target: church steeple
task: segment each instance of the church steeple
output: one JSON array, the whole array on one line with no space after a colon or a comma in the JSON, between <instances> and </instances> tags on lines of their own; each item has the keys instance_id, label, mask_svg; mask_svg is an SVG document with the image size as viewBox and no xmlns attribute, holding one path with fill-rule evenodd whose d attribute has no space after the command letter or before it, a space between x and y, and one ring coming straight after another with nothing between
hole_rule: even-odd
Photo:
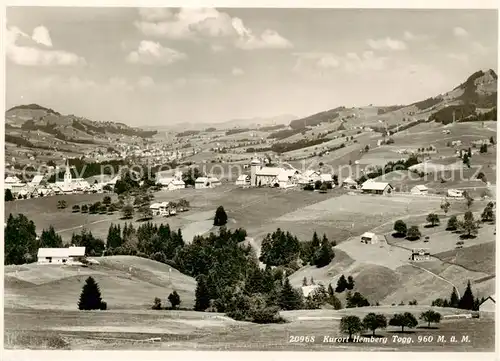
<instances>
[{"instance_id":1,"label":"church steeple","mask_svg":"<svg viewBox=\"0 0 500 361\"><path fill-rule=\"evenodd\" d=\"M71 183L72 181L72 177L69 164L69 160L66 160L66 167L64 177L64 183L67 184Z\"/></svg>"}]
</instances>

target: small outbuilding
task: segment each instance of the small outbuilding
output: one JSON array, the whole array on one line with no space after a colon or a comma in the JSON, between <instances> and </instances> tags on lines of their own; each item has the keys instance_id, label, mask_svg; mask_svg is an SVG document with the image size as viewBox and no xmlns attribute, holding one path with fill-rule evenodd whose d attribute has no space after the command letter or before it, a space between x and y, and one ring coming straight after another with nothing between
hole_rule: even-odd
<instances>
[{"instance_id":1,"label":"small outbuilding","mask_svg":"<svg viewBox=\"0 0 500 361\"><path fill-rule=\"evenodd\" d=\"M393 186L386 182L367 181L363 184L361 189L363 193L370 194L387 195L393 192Z\"/></svg>"},{"instance_id":2,"label":"small outbuilding","mask_svg":"<svg viewBox=\"0 0 500 361\"><path fill-rule=\"evenodd\" d=\"M481 319L482 318L490 318L494 319L495 317L496 307L495 296L489 296L479 307L479 311Z\"/></svg>"},{"instance_id":3,"label":"small outbuilding","mask_svg":"<svg viewBox=\"0 0 500 361\"><path fill-rule=\"evenodd\" d=\"M367 244L374 244L378 243L378 239L377 235L371 232L366 232L362 234L360 238L361 238L361 242Z\"/></svg>"},{"instance_id":4,"label":"small outbuilding","mask_svg":"<svg viewBox=\"0 0 500 361\"><path fill-rule=\"evenodd\" d=\"M428 193L428 187L424 185L415 185L411 190L411 194L420 195L427 195Z\"/></svg>"},{"instance_id":5,"label":"small outbuilding","mask_svg":"<svg viewBox=\"0 0 500 361\"><path fill-rule=\"evenodd\" d=\"M238 186L245 187L250 186L250 179L251 179L249 175L243 174L237 178L237 179L235 184Z\"/></svg>"},{"instance_id":6,"label":"small outbuilding","mask_svg":"<svg viewBox=\"0 0 500 361\"><path fill-rule=\"evenodd\" d=\"M74 264L79 262L85 258L85 247L76 247L72 246L67 248L39 248L37 256L37 264L60 264Z\"/></svg>"}]
</instances>

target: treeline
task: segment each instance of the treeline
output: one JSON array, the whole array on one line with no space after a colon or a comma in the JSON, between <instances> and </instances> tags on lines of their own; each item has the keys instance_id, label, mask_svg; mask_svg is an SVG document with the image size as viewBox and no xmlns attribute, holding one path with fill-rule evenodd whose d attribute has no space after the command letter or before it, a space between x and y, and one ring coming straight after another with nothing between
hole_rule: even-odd
<instances>
[{"instance_id":1,"label":"treeline","mask_svg":"<svg viewBox=\"0 0 500 361\"><path fill-rule=\"evenodd\" d=\"M271 145L271 150L277 153L283 153L300 149L317 145L330 141L330 139L321 138L312 140L302 139L298 141L291 143L276 143Z\"/></svg>"},{"instance_id":2,"label":"treeline","mask_svg":"<svg viewBox=\"0 0 500 361\"><path fill-rule=\"evenodd\" d=\"M277 124L279 125L267 126L261 127L257 130L262 131L271 131L280 129L285 127L285 125L283 124Z\"/></svg>"},{"instance_id":3,"label":"treeline","mask_svg":"<svg viewBox=\"0 0 500 361\"><path fill-rule=\"evenodd\" d=\"M476 114L476 106L473 104L464 104L460 105L453 105L446 107L431 115L429 119L444 125L449 124L453 122L453 115L455 112L455 120L458 121L460 120Z\"/></svg>"},{"instance_id":4,"label":"treeline","mask_svg":"<svg viewBox=\"0 0 500 361\"><path fill-rule=\"evenodd\" d=\"M400 170L408 170L412 166L420 163L417 156L413 155L408 158L409 159L403 160L399 160L394 162L392 161L388 162L384 167L378 167L374 170L369 173L363 174L357 181L359 185L370 179L376 178L384 174L387 174L393 171Z\"/></svg>"},{"instance_id":5,"label":"treeline","mask_svg":"<svg viewBox=\"0 0 500 361\"><path fill-rule=\"evenodd\" d=\"M200 133L200 131L196 130L188 130L176 134L176 137L183 137L196 135Z\"/></svg>"},{"instance_id":6,"label":"treeline","mask_svg":"<svg viewBox=\"0 0 500 361\"><path fill-rule=\"evenodd\" d=\"M249 128L237 128L235 129L231 129L225 132L226 137L227 136L232 135L249 131L253 130Z\"/></svg>"},{"instance_id":7,"label":"treeline","mask_svg":"<svg viewBox=\"0 0 500 361\"><path fill-rule=\"evenodd\" d=\"M459 298L456 289L453 287L451 294L449 299L438 298L432 301L432 306L441 307L450 307L469 310L475 311L479 311L479 306L485 301L484 297L480 299L475 297L474 296L471 287L470 281L468 281L466 289L463 294L461 298Z\"/></svg>"},{"instance_id":8,"label":"treeline","mask_svg":"<svg viewBox=\"0 0 500 361\"><path fill-rule=\"evenodd\" d=\"M381 115L386 113L400 109L406 106L402 105L396 105L394 106L382 107L377 110L377 115Z\"/></svg>"},{"instance_id":9,"label":"treeline","mask_svg":"<svg viewBox=\"0 0 500 361\"><path fill-rule=\"evenodd\" d=\"M473 115L471 115L463 119L460 119L459 122L463 122L484 121L496 121L497 119L497 107L494 107L494 108L486 112Z\"/></svg>"},{"instance_id":10,"label":"treeline","mask_svg":"<svg viewBox=\"0 0 500 361\"><path fill-rule=\"evenodd\" d=\"M48 113L50 114L61 115L59 112L57 112L50 108L46 108L37 104L29 104L27 105L23 105L15 106L9 109L8 111L16 110L20 109L35 110L44 110Z\"/></svg>"},{"instance_id":11,"label":"treeline","mask_svg":"<svg viewBox=\"0 0 500 361\"><path fill-rule=\"evenodd\" d=\"M267 147L257 148L250 147L245 150L246 153L266 152L268 152L272 150L272 148L271 147Z\"/></svg>"},{"instance_id":12,"label":"treeline","mask_svg":"<svg viewBox=\"0 0 500 361\"><path fill-rule=\"evenodd\" d=\"M427 120L425 119L420 119L415 121L414 121L401 126L402 125L395 125L389 128L388 131L389 135L392 135L396 133L397 132L401 132L417 125L420 124L427 122Z\"/></svg>"},{"instance_id":13,"label":"treeline","mask_svg":"<svg viewBox=\"0 0 500 361\"><path fill-rule=\"evenodd\" d=\"M99 175L105 174L110 175L114 174L118 174L118 172L122 167L127 165L126 161L122 160L112 160L101 162L96 162L88 163L81 159L77 158L67 159L70 166L70 170L72 177L77 178L86 178ZM61 180L64 176L65 170L63 170L56 174L52 174L48 181L49 182L55 182L56 178Z\"/></svg>"},{"instance_id":14,"label":"treeline","mask_svg":"<svg viewBox=\"0 0 500 361\"><path fill-rule=\"evenodd\" d=\"M310 116L303 118L294 120L290 122L290 127L294 129L303 129L308 126L315 126L324 122L329 122L340 116L339 115L339 111L345 110L345 107L338 107L333 109L326 111L314 114Z\"/></svg>"},{"instance_id":15,"label":"treeline","mask_svg":"<svg viewBox=\"0 0 500 361\"><path fill-rule=\"evenodd\" d=\"M297 128L299 129L286 129L274 132L270 134L267 138L270 139L274 139L279 140L287 138L294 135L302 132L306 130L302 128Z\"/></svg>"},{"instance_id":16,"label":"treeline","mask_svg":"<svg viewBox=\"0 0 500 361\"><path fill-rule=\"evenodd\" d=\"M34 144L20 136L16 136L7 134L5 134L5 142L16 144L17 146L24 147L32 148L35 147Z\"/></svg>"},{"instance_id":17,"label":"treeline","mask_svg":"<svg viewBox=\"0 0 500 361\"><path fill-rule=\"evenodd\" d=\"M439 97L434 97L428 98L422 101L420 101L412 104L410 104L415 106L420 110L424 110L429 108L439 103L443 100L442 97L438 96Z\"/></svg>"}]
</instances>

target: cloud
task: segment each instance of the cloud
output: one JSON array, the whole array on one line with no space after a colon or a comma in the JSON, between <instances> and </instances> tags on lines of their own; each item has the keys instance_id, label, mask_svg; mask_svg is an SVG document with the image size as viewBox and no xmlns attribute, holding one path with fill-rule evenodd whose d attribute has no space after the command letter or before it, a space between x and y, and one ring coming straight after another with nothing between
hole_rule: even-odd
<instances>
[{"instance_id":1,"label":"cloud","mask_svg":"<svg viewBox=\"0 0 500 361\"><path fill-rule=\"evenodd\" d=\"M353 52L348 53L344 56L340 56L333 53L323 52L314 52L296 53L294 54L298 59L293 70L297 71L309 71L314 69L323 71L329 69L341 69L349 72L362 71L377 71L385 69L387 58L377 56L371 51L366 51L359 55Z\"/></svg>"},{"instance_id":2,"label":"cloud","mask_svg":"<svg viewBox=\"0 0 500 361\"><path fill-rule=\"evenodd\" d=\"M231 17L228 13L221 12L214 8L182 8L176 12L163 12L156 9L150 9L139 12L141 19L133 23L144 35L158 37L162 37L180 40L199 40L205 38L228 38L233 40L236 47L246 50L261 49L279 49L288 48L292 46L291 42L272 29L266 29L260 33L255 33L250 29L246 27L241 19Z\"/></svg>"},{"instance_id":3,"label":"cloud","mask_svg":"<svg viewBox=\"0 0 500 361\"><path fill-rule=\"evenodd\" d=\"M233 68L232 71L232 75L237 76L243 75L245 72L240 68Z\"/></svg>"},{"instance_id":4,"label":"cloud","mask_svg":"<svg viewBox=\"0 0 500 361\"><path fill-rule=\"evenodd\" d=\"M405 31L403 36L406 41L420 41L428 39L430 37L427 35L419 34L415 34L409 31Z\"/></svg>"},{"instance_id":5,"label":"cloud","mask_svg":"<svg viewBox=\"0 0 500 361\"><path fill-rule=\"evenodd\" d=\"M447 56L448 57L451 59L459 61L464 63L468 63L469 59L467 54L461 53L448 53Z\"/></svg>"},{"instance_id":6,"label":"cloud","mask_svg":"<svg viewBox=\"0 0 500 361\"><path fill-rule=\"evenodd\" d=\"M472 45L473 50L477 55L484 56L488 54L490 49L479 42L475 41Z\"/></svg>"},{"instance_id":7,"label":"cloud","mask_svg":"<svg viewBox=\"0 0 500 361\"><path fill-rule=\"evenodd\" d=\"M460 27L455 27L453 30L454 35L458 37L465 37L469 35L469 34L464 28Z\"/></svg>"},{"instance_id":8,"label":"cloud","mask_svg":"<svg viewBox=\"0 0 500 361\"><path fill-rule=\"evenodd\" d=\"M221 52L227 49L226 48L224 45L215 44L212 44L211 47L211 49L214 53Z\"/></svg>"},{"instance_id":9,"label":"cloud","mask_svg":"<svg viewBox=\"0 0 500 361\"><path fill-rule=\"evenodd\" d=\"M155 65L168 65L187 58L187 55L174 49L163 47L160 43L146 40L142 40L139 45L138 49L129 53L126 58L127 62L134 64Z\"/></svg>"},{"instance_id":10,"label":"cloud","mask_svg":"<svg viewBox=\"0 0 500 361\"><path fill-rule=\"evenodd\" d=\"M167 8L141 8L140 7L139 12L140 17L146 21L155 21L167 19L172 17L173 15L171 9Z\"/></svg>"},{"instance_id":11,"label":"cloud","mask_svg":"<svg viewBox=\"0 0 500 361\"><path fill-rule=\"evenodd\" d=\"M65 66L86 65L85 59L73 53L62 50L51 50L41 49L34 46L18 46L17 41L21 38L25 38L31 41L48 46L52 46L52 44L48 31L45 27L41 26L35 29L33 33L33 39L16 27L8 27L6 35L6 55L9 60L16 64L26 66Z\"/></svg>"},{"instance_id":12,"label":"cloud","mask_svg":"<svg viewBox=\"0 0 500 361\"><path fill-rule=\"evenodd\" d=\"M371 71L379 71L385 69L387 57L381 57L377 56L371 51L364 51L360 56L356 53L348 53L345 58L345 66L346 70L351 72L368 70Z\"/></svg>"},{"instance_id":13,"label":"cloud","mask_svg":"<svg viewBox=\"0 0 500 361\"><path fill-rule=\"evenodd\" d=\"M155 83L153 79L151 77L147 76L141 76L138 81L137 83L139 87L144 88L149 88L155 85Z\"/></svg>"},{"instance_id":14,"label":"cloud","mask_svg":"<svg viewBox=\"0 0 500 361\"><path fill-rule=\"evenodd\" d=\"M52 41L49 32L47 28L43 26L37 26L33 31L32 39L39 44L40 44L44 45L48 47L52 47Z\"/></svg>"},{"instance_id":15,"label":"cloud","mask_svg":"<svg viewBox=\"0 0 500 361\"><path fill-rule=\"evenodd\" d=\"M378 50L405 50L407 47L405 43L403 41L387 37L383 39L372 40L374 39L369 39L367 42L369 46L373 49Z\"/></svg>"},{"instance_id":16,"label":"cloud","mask_svg":"<svg viewBox=\"0 0 500 361\"><path fill-rule=\"evenodd\" d=\"M318 69L327 69L336 68L340 66L341 62L340 58L336 55L332 53L324 52L301 52L292 54L298 58L294 68L295 71L299 71L309 67L314 67Z\"/></svg>"}]
</instances>

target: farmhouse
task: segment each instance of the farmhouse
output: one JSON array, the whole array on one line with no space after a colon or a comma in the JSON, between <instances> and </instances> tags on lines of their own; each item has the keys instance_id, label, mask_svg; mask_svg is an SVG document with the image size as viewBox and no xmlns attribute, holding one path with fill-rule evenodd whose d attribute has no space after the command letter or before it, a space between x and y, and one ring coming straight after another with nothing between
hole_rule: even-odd
<instances>
[{"instance_id":1,"label":"farmhouse","mask_svg":"<svg viewBox=\"0 0 500 361\"><path fill-rule=\"evenodd\" d=\"M428 190L427 186L423 185L415 185L411 190L411 194L420 195L426 195L428 194Z\"/></svg>"},{"instance_id":2,"label":"farmhouse","mask_svg":"<svg viewBox=\"0 0 500 361\"><path fill-rule=\"evenodd\" d=\"M35 175L29 184L31 186L35 187L39 186L42 181L44 178L44 176L42 175Z\"/></svg>"},{"instance_id":3,"label":"farmhouse","mask_svg":"<svg viewBox=\"0 0 500 361\"><path fill-rule=\"evenodd\" d=\"M379 242L377 235L371 232L366 232L362 234L360 238L361 238L361 242L367 244L375 244Z\"/></svg>"},{"instance_id":4,"label":"farmhouse","mask_svg":"<svg viewBox=\"0 0 500 361\"><path fill-rule=\"evenodd\" d=\"M320 180L323 182L332 183L332 187L334 186L333 183L333 179L331 174L320 174Z\"/></svg>"},{"instance_id":5,"label":"farmhouse","mask_svg":"<svg viewBox=\"0 0 500 361\"><path fill-rule=\"evenodd\" d=\"M479 140L475 140L471 142L472 147L476 148L477 147L481 147L483 145L489 145L490 143L489 139L481 139Z\"/></svg>"},{"instance_id":6,"label":"farmhouse","mask_svg":"<svg viewBox=\"0 0 500 361\"><path fill-rule=\"evenodd\" d=\"M85 247L74 247L72 246L67 248L39 248L37 256L37 264L79 264L85 257Z\"/></svg>"},{"instance_id":7,"label":"farmhouse","mask_svg":"<svg viewBox=\"0 0 500 361\"><path fill-rule=\"evenodd\" d=\"M284 171L284 169L279 167L262 167L258 169L257 169L255 173L255 181L257 186L271 186L273 185L273 181L275 181L277 176Z\"/></svg>"},{"instance_id":8,"label":"farmhouse","mask_svg":"<svg viewBox=\"0 0 500 361\"><path fill-rule=\"evenodd\" d=\"M448 197L461 198L463 197L463 191L455 189L448 189L447 194Z\"/></svg>"},{"instance_id":9,"label":"farmhouse","mask_svg":"<svg viewBox=\"0 0 500 361\"><path fill-rule=\"evenodd\" d=\"M350 189L354 189L357 188L357 182L350 177L348 177L342 181L342 187Z\"/></svg>"},{"instance_id":10,"label":"farmhouse","mask_svg":"<svg viewBox=\"0 0 500 361\"><path fill-rule=\"evenodd\" d=\"M220 180L214 177L198 177L195 181L195 189L213 188L221 184Z\"/></svg>"},{"instance_id":11,"label":"farmhouse","mask_svg":"<svg viewBox=\"0 0 500 361\"><path fill-rule=\"evenodd\" d=\"M413 249L412 252L410 259L410 260L415 261L423 261L430 260L430 253L428 249Z\"/></svg>"},{"instance_id":12,"label":"farmhouse","mask_svg":"<svg viewBox=\"0 0 500 361\"><path fill-rule=\"evenodd\" d=\"M285 188L283 189L294 187L297 185L297 179L295 176L295 171L291 170L286 170L278 174L278 175L275 180L272 181L274 187Z\"/></svg>"},{"instance_id":13,"label":"farmhouse","mask_svg":"<svg viewBox=\"0 0 500 361\"><path fill-rule=\"evenodd\" d=\"M241 174L237 179L235 184L238 186L246 187L250 185L251 176L245 174Z\"/></svg>"},{"instance_id":14,"label":"farmhouse","mask_svg":"<svg viewBox=\"0 0 500 361\"><path fill-rule=\"evenodd\" d=\"M479 307L480 317L483 318L495 318L496 304L495 300L495 296L489 296Z\"/></svg>"},{"instance_id":15,"label":"farmhouse","mask_svg":"<svg viewBox=\"0 0 500 361\"><path fill-rule=\"evenodd\" d=\"M363 193L370 194L375 194L386 195L392 193L393 188L389 183L385 182L366 181L363 185L361 189Z\"/></svg>"},{"instance_id":16,"label":"farmhouse","mask_svg":"<svg viewBox=\"0 0 500 361\"><path fill-rule=\"evenodd\" d=\"M167 190L171 190L184 189L185 187L185 182L180 179L175 179L169 183L167 188L169 189Z\"/></svg>"}]
</instances>

